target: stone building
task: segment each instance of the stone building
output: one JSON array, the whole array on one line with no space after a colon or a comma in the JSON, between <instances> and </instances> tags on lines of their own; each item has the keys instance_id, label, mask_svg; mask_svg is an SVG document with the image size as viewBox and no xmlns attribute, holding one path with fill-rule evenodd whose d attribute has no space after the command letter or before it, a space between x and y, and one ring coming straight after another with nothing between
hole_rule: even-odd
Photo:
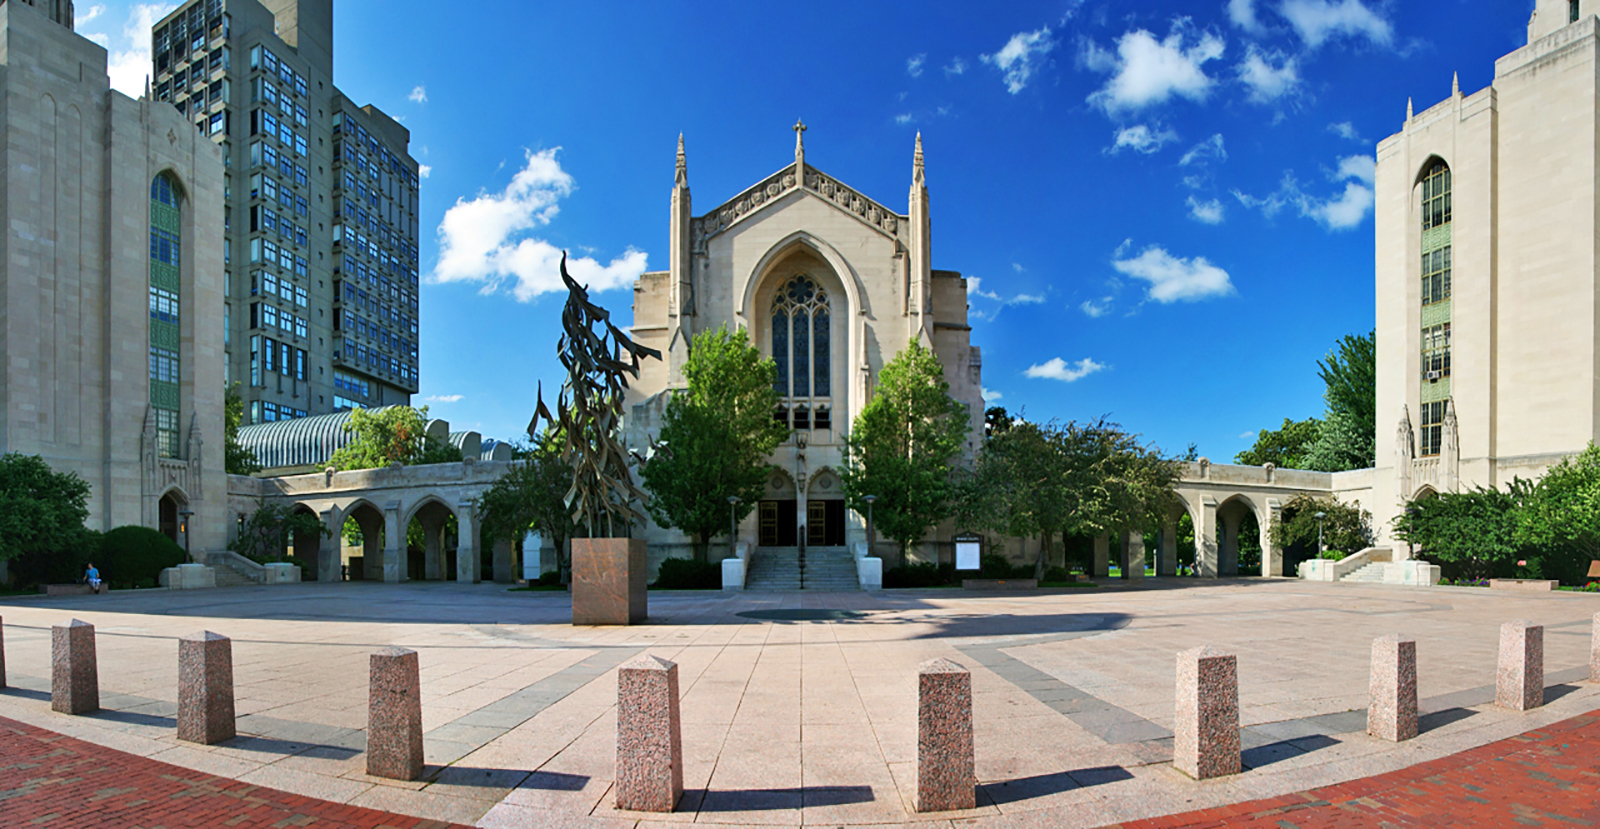
<instances>
[{"instance_id":1,"label":"stone building","mask_svg":"<svg viewBox=\"0 0 1600 829\"><path fill-rule=\"evenodd\" d=\"M55 469L76 472L91 484L89 526L102 530L129 523L158 527L181 542L180 525L193 527L191 542L196 551L223 545L226 484L223 466L223 305L223 153L168 104L132 99L109 88L106 50L73 32L71 2L0 3L0 122L4 176L0 194L5 236L0 261L0 450L41 455Z\"/></svg>"},{"instance_id":2,"label":"stone building","mask_svg":"<svg viewBox=\"0 0 1600 829\"><path fill-rule=\"evenodd\" d=\"M417 388L419 167L408 153L409 132L375 107L356 105L333 84L333 0L190 0L152 28L153 98L170 103L226 154L226 302L215 313L223 317L227 382L241 384L248 423L274 422L358 407L406 404Z\"/></svg>"},{"instance_id":3,"label":"stone building","mask_svg":"<svg viewBox=\"0 0 1600 829\"><path fill-rule=\"evenodd\" d=\"M1403 130L1381 141L1377 149L1376 210L1377 467L1374 478L1373 510L1379 531L1413 498L1478 486L1504 487L1514 476L1537 477L1554 461L1581 450L1600 434L1600 259L1595 246L1600 192L1597 71L1600 67L1600 0L1538 0L1524 46L1498 59L1492 85L1467 95L1455 88L1448 100L1416 113L1409 103Z\"/></svg>"},{"instance_id":4,"label":"stone building","mask_svg":"<svg viewBox=\"0 0 1600 829\"><path fill-rule=\"evenodd\" d=\"M841 552L847 543L866 540L861 520L845 508L839 476L844 434L867 401L883 366L914 339L931 348L941 361L954 398L969 407L973 444L982 438L981 352L970 344L965 280L958 272L933 269L930 210L920 134L915 147L907 213L897 212L806 162L803 124L796 124L794 161L699 215L693 210L681 137L670 206L669 270L642 274L635 286L633 338L664 353L663 361L647 361L629 396L629 442L639 447L658 431L668 394L685 383L682 371L693 335L720 327L749 330L753 341L779 368L780 417L794 430L770 459L775 466L765 497L741 528L741 538L760 548L823 548ZM689 555L689 540L678 532L648 527L653 559Z\"/></svg>"}]
</instances>

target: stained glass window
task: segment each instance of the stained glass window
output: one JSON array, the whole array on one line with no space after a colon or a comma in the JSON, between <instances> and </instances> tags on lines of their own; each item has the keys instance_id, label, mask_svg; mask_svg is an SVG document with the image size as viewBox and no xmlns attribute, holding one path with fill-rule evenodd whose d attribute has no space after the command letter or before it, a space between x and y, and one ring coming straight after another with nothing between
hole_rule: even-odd
<instances>
[{"instance_id":1,"label":"stained glass window","mask_svg":"<svg viewBox=\"0 0 1600 829\"><path fill-rule=\"evenodd\" d=\"M826 397L831 395L830 373L827 368L831 365L830 356L830 317L826 307L821 307L813 314L813 335L815 376L813 394L819 397Z\"/></svg>"},{"instance_id":2,"label":"stained glass window","mask_svg":"<svg viewBox=\"0 0 1600 829\"><path fill-rule=\"evenodd\" d=\"M812 278L803 274L793 277L782 286L774 299L772 310L772 354L777 370L775 389L779 396L791 401L829 397L831 393L831 314L827 292ZM783 410L793 414L795 428L810 428L811 420L804 405Z\"/></svg>"}]
</instances>

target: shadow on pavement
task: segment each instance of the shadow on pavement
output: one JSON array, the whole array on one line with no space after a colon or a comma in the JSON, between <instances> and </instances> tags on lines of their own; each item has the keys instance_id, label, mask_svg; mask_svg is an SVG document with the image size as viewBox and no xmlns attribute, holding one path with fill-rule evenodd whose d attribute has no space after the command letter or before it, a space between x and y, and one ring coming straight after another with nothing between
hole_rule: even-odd
<instances>
[{"instance_id":1,"label":"shadow on pavement","mask_svg":"<svg viewBox=\"0 0 1600 829\"><path fill-rule=\"evenodd\" d=\"M1454 707L1419 715L1418 720L1418 734L1423 733L1475 716L1478 712L1471 709L1459 707Z\"/></svg>"},{"instance_id":2,"label":"shadow on pavement","mask_svg":"<svg viewBox=\"0 0 1600 829\"><path fill-rule=\"evenodd\" d=\"M1340 740L1324 735L1312 735L1310 736L1271 743L1243 750L1241 754L1242 765L1246 770L1260 768L1287 759L1339 744Z\"/></svg>"},{"instance_id":3,"label":"shadow on pavement","mask_svg":"<svg viewBox=\"0 0 1600 829\"><path fill-rule=\"evenodd\" d=\"M1544 691L1544 703L1547 704L1575 691L1579 690L1579 686L1568 684L1560 684L1546 687Z\"/></svg>"},{"instance_id":4,"label":"shadow on pavement","mask_svg":"<svg viewBox=\"0 0 1600 829\"><path fill-rule=\"evenodd\" d=\"M978 787L995 805L1004 805L1047 796L1071 790L1133 779L1133 775L1122 766L1106 766L1070 771L1065 771L1008 780L983 783Z\"/></svg>"},{"instance_id":5,"label":"shadow on pavement","mask_svg":"<svg viewBox=\"0 0 1600 829\"><path fill-rule=\"evenodd\" d=\"M923 639L978 637L996 637L1121 629L1129 624L1132 617L1119 613L1057 614L1023 615L952 612L949 607L939 616L926 621L934 630L914 638Z\"/></svg>"},{"instance_id":6,"label":"shadow on pavement","mask_svg":"<svg viewBox=\"0 0 1600 829\"><path fill-rule=\"evenodd\" d=\"M175 728L177 723L176 718L172 717L104 709L83 715L88 718L140 725L165 728Z\"/></svg>"},{"instance_id":7,"label":"shadow on pavement","mask_svg":"<svg viewBox=\"0 0 1600 829\"><path fill-rule=\"evenodd\" d=\"M22 697L42 701L47 701L51 699L51 693L46 691L34 690L26 689L13 686L0 688L0 695L8 695Z\"/></svg>"},{"instance_id":8,"label":"shadow on pavement","mask_svg":"<svg viewBox=\"0 0 1600 829\"><path fill-rule=\"evenodd\" d=\"M825 786L763 789L686 791L683 802L687 804L698 800L698 812L724 812L780 810L843 805L872 802L876 799L871 785L855 786Z\"/></svg>"}]
</instances>

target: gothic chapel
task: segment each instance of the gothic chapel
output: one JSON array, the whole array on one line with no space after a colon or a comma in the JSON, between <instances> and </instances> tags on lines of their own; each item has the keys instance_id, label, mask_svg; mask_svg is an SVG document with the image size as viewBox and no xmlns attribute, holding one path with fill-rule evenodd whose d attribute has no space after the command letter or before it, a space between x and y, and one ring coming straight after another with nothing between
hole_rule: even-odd
<instances>
[{"instance_id":1,"label":"gothic chapel","mask_svg":"<svg viewBox=\"0 0 1600 829\"><path fill-rule=\"evenodd\" d=\"M839 476L845 434L871 394L881 369L915 338L934 351L942 363L952 396L969 407L973 445L982 437L981 351L970 343L965 279L957 272L932 269L930 210L920 133L916 141L907 213L899 213L806 163L803 124L797 123L794 161L701 215L692 210L683 143L680 135L671 201L669 270L642 274L635 285L633 338L664 353L663 361L647 361L629 394L628 441L636 449L658 432L669 392L686 384L682 372L694 334L723 327L749 330L753 342L776 363L781 404L775 415L792 427L791 436L774 452L766 496L739 529L739 538L757 549L791 549L803 543L808 550L844 552L848 544L866 540L864 521L846 509ZM665 557L692 557L690 539L679 532L650 525L646 531L652 566ZM950 542L947 530L930 532L929 541Z\"/></svg>"}]
</instances>

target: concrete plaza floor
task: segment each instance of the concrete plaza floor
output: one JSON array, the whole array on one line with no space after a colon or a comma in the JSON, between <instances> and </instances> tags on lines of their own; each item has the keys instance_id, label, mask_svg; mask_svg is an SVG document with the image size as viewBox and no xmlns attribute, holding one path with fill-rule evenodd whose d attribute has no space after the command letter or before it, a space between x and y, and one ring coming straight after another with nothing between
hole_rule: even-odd
<instances>
[{"instance_id":1,"label":"concrete plaza floor","mask_svg":"<svg viewBox=\"0 0 1600 829\"><path fill-rule=\"evenodd\" d=\"M1595 709L1600 686L1587 684L1591 623L1600 595L1312 583L1290 580L1151 580L1136 588L993 594L944 590L817 594L651 593L651 624L626 628L574 628L566 594L511 592L495 584L310 584L178 592L141 591L94 597L0 599L10 689L0 690L0 715L123 751L302 795L479 826L616 825L693 822L748 825L948 823L1093 826L1285 794L1386 772L1486 744ZM634 815L612 808L617 664L646 651L680 664L687 794L674 815ZM915 813L916 671L919 662L942 655L973 669L979 809L945 816ZM1189 780L1171 766L1175 653L1203 643L1238 653L1245 773L1204 783ZM364 775L367 653L394 644L420 651L427 769L423 781L401 784ZM240 737L213 748L179 743L174 735L178 637L204 628L232 637ZM1393 745L1364 735L1370 642L1396 631L1417 638L1423 734ZM97 625L102 713L75 717L49 711L49 627L73 618ZM1499 625L1521 617L1545 625L1547 705L1516 714L1492 706ZM802 622L759 618L794 609L821 610Z\"/></svg>"}]
</instances>

